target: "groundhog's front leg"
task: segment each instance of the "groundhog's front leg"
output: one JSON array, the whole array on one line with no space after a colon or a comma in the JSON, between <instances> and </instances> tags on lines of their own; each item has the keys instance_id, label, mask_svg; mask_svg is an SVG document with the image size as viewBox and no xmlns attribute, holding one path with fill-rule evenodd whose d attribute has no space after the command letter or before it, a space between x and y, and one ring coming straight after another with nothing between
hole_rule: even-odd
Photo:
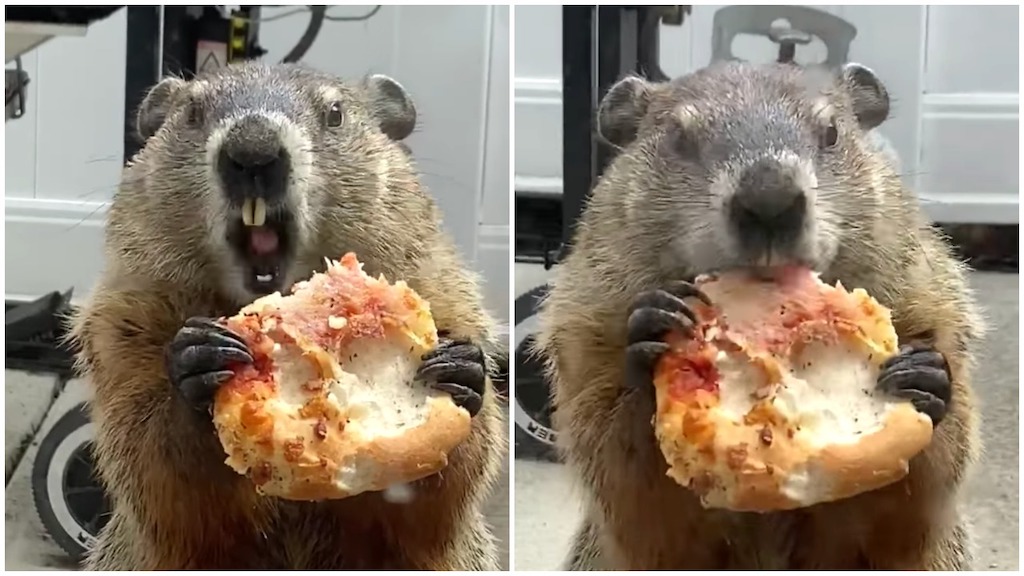
<instances>
[{"instance_id":1,"label":"groundhog's front leg","mask_svg":"<svg viewBox=\"0 0 1024 576\"><path fill-rule=\"evenodd\" d=\"M620 298L603 302L581 301L557 290L542 310L542 328L537 342L550 363L554 398L557 408L553 419L570 466L574 468L587 492L587 525L579 530L570 566L576 569L673 570L722 568L721 555L726 540L694 494L668 478L651 422L656 410L652 374L654 365L667 346L662 339L669 330L692 331L693 312L685 300L689 298L707 299L691 283L675 282L642 293L624 302Z\"/></svg>"},{"instance_id":2,"label":"groundhog's front leg","mask_svg":"<svg viewBox=\"0 0 1024 576\"><path fill-rule=\"evenodd\" d=\"M190 407L210 378L200 369L211 348L191 345L192 329L182 330L178 306L146 292L99 290L77 316L73 333L82 350L80 358L95 392L90 406L98 429L94 447L99 473L113 501L115 521L100 534L101 545L92 552L89 565L132 570L246 568L259 563L258 556L245 549L250 542L262 541L261 529L269 511L265 499L260 500L242 478L223 464L224 455L207 414L198 413ZM173 366L168 364L168 357L179 359ZM183 362L190 358L199 363Z\"/></svg>"}]
</instances>

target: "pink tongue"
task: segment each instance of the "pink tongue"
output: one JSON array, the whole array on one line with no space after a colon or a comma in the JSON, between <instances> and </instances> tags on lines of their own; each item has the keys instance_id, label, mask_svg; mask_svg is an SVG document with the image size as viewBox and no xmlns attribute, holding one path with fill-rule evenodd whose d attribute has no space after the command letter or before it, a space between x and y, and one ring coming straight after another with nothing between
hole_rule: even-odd
<instances>
[{"instance_id":1,"label":"pink tongue","mask_svg":"<svg viewBox=\"0 0 1024 576\"><path fill-rule=\"evenodd\" d=\"M265 227L250 228L250 247L253 253L257 255L266 255L276 251L279 244L279 238L275 230Z\"/></svg>"}]
</instances>

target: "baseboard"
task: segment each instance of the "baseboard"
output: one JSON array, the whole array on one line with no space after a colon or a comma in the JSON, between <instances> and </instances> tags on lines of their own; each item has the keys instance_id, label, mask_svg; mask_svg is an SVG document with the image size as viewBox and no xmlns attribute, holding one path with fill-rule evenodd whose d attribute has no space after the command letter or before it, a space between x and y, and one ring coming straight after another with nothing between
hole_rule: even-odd
<instances>
[{"instance_id":1,"label":"baseboard","mask_svg":"<svg viewBox=\"0 0 1024 576\"><path fill-rule=\"evenodd\" d=\"M563 131L562 126L562 93L560 80L543 78L516 78L514 84L515 172L516 190L527 190L540 193L545 191L520 187L520 181L533 184L548 183L548 193L561 193Z\"/></svg>"},{"instance_id":2,"label":"baseboard","mask_svg":"<svg viewBox=\"0 0 1024 576\"><path fill-rule=\"evenodd\" d=\"M916 186L924 209L934 221L956 223L1015 224L1019 222L1019 93L944 93L922 95L922 141L919 151L911 151L920 156ZM515 189L518 194L559 195L562 190L562 92L559 80L550 78L516 78L515 83ZM899 150L901 157L911 157L907 151Z\"/></svg>"}]
</instances>

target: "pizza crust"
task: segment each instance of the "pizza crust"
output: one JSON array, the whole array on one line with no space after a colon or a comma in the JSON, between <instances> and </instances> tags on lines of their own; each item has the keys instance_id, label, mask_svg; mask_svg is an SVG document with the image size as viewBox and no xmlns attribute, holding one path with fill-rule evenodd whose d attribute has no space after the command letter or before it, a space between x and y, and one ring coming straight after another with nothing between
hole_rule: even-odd
<instances>
[{"instance_id":1,"label":"pizza crust","mask_svg":"<svg viewBox=\"0 0 1024 576\"><path fill-rule=\"evenodd\" d=\"M433 474L446 467L449 453L470 434L470 415L446 394L414 380L423 355L438 345L437 332L427 304L403 282L388 284L385 279L368 277L352 253L335 262L329 261L327 271L298 284L287 297L277 293L260 298L223 323L246 341L256 360L252 365L238 366L234 377L222 385L215 397L213 422L228 457L226 464L252 480L261 494L296 500L338 499L413 481Z\"/></svg>"},{"instance_id":2,"label":"pizza crust","mask_svg":"<svg viewBox=\"0 0 1024 576\"><path fill-rule=\"evenodd\" d=\"M931 442L932 422L903 400L888 396L875 388L882 362L897 353L897 339L888 311L862 290L847 291L840 285L829 287L808 270L790 269L768 282L742 273L698 278L697 283L714 304L714 309L693 300L700 321L695 339L670 334L671 350L662 356L654 374L658 405L654 428L673 480L696 491L705 507L761 512L799 508L856 495L895 482L907 474L910 459Z\"/></svg>"}]
</instances>

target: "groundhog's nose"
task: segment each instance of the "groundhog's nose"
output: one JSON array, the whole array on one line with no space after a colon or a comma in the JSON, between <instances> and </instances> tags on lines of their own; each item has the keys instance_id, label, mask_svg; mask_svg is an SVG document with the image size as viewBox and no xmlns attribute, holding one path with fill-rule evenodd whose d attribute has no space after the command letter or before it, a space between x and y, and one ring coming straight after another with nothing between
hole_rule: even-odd
<instances>
[{"instance_id":1,"label":"groundhog's nose","mask_svg":"<svg viewBox=\"0 0 1024 576\"><path fill-rule=\"evenodd\" d=\"M740 177L736 191L731 202L731 216L739 227L754 226L771 231L781 232L802 226L807 210L807 199L804 191L788 168L769 160L765 160L756 163L745 170Z\"/></svg>"},{"instance_id":2,"label":"groundhog's nose","mask_svg":"<svg viewBox=\"0 0 1024 576\"><path fill-rule=\"evenodd\" d=\"M282 144L278 130L267 119L259 117L246 117L236 122L227 133L218 156L218 170L227 194L234 200L243 201L247 198L261 198L273 203L283 197L287 191L290 168L290 161L287 151Z\"/></svg>"}]
</instances>

